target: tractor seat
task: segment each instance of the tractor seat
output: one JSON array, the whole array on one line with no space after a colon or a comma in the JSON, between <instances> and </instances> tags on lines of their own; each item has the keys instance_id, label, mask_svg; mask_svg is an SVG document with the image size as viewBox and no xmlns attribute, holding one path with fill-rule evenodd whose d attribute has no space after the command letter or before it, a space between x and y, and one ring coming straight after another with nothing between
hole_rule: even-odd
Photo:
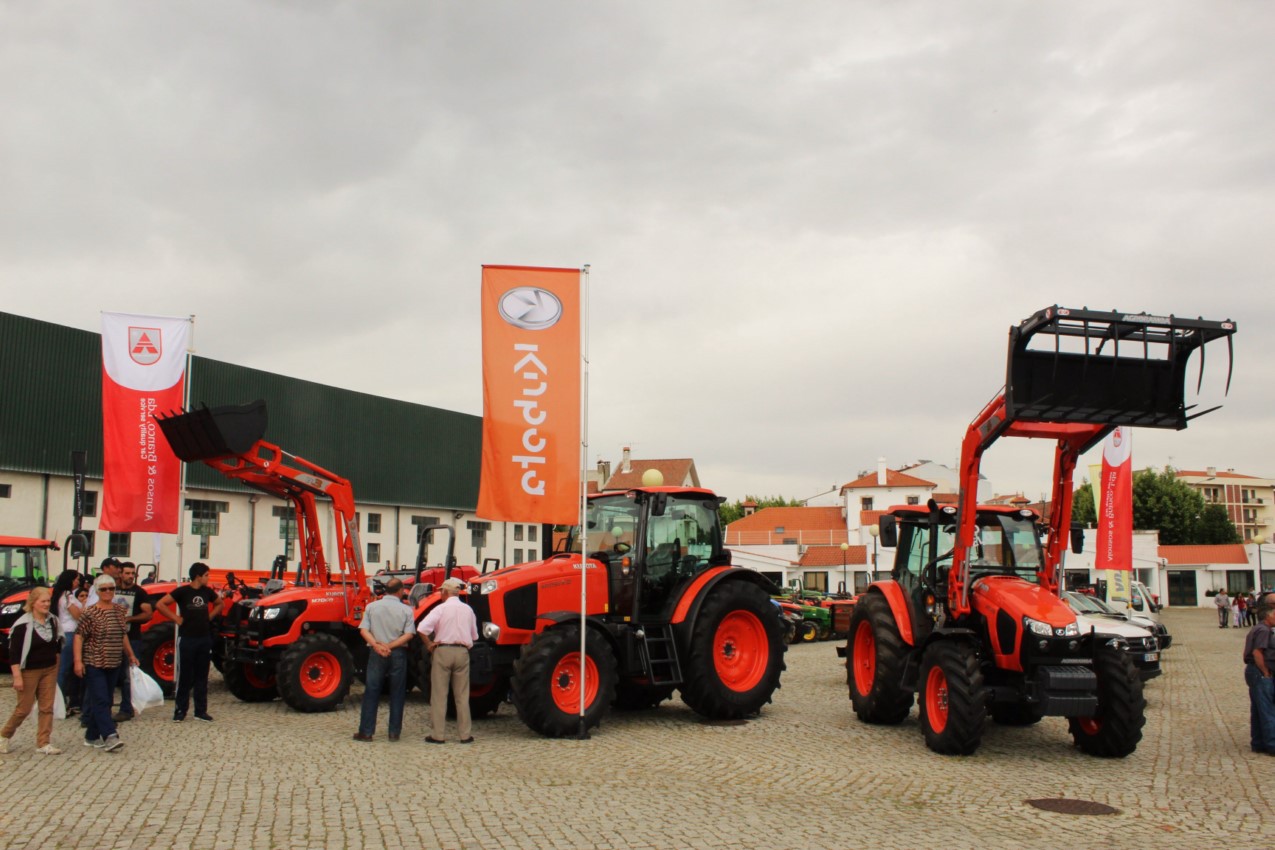
<instances>
[{"instance_id":1,"label":"tractor seat","mask_svg":"<svg viewBox=\"0 0 1275 850\"><path fill-rule=\"evenodd\" d=\"M422 600L434 591L435 587L432 583L424 582L413 584L408 600L410 606L414 607Z\"/></svg>"}]
</instances>

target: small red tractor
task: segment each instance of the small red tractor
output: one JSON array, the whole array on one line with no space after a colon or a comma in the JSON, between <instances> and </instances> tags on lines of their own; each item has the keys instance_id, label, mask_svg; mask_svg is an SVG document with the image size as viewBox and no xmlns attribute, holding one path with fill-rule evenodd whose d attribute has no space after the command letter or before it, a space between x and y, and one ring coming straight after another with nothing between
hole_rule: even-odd
<instances>
[{"instance_id":1,"label":"small red tractor","mask_svg":"<svg viewBox=\"0 0 1275 850\"><path fill-rule=\"evenodd\" d=\"M291 503L296 513L301 554L295 587L286 587L280 578L270 581L260 599L242 599L233 605L224 628L234 627L233 640L226 641L221 670L229 691L244 702L267 701L278 695L292 708L305 712L329 711L343 702L354 676L364 669L368 649L357 632L365 606L374 598L365 575L352 486L348 480L263 440L267 418L265 402L259 401L247 405L207 408L155 418L177 457L186 462L201 461L231 479ZM320 535L319 495L329 498L334 512L338 578L332 577Z\"/></svg>"},{"instance_id":2,"label":"small red tractor","mask_svg":"<svg viewBox=\"0 0 1275 850\"><path fill-rule=\"evenodd\" d=\"M1105 438L1117 426L1184 429L1190 417L1183 390L1188 358L1199 348L1203 380L1203 346L1224 337L1230 352L1234 323L1050 307L1010 329L1006 385L970 424L961 448L959 504L897 507L881 518L881 541L896 550L892 578L873 583L854 609L847 649L849 695L858 718L867 723L897 724L907 717L915 697L919 703L921 726L928 748L943 754L970 754L979 746L988 713L998 723L1025 726L1047 716L1066 716L1074 743L1082 752L1101 757L1124 757L1136 750L1145 720L1142 682L1118 639L1080 632L1074 612L1059 597L1059 579L1070 530L1074 550L1079 551L1079 533L1070 527L1074 470L1079 456ZM975 504L982 454L1000 437L1042 438L1056 442L1051 507L1043 537L1034 511Z\"/></svg>"},{"instance_id":3,"label":"small red tractor","mask_svg":"<svg viewBox=\"0 0 1275 850\"><path fill-rule=\"evenodd\" d=\"M48 552L58 550L58 544L54 540L9 536L0 536L0 666L0 670L9 673L8 652L9 634L15 622L21 615L30 590L39 586L48 586L51 582Z\"/></svg>"},{"instance_id":4,"label":"small red tractor","mask_svg":"<svg viewBox=\"0 0 1275 850\"><path fill-rule=\"evenodd\" d=\"M775 588L755 571L732 567L730 553L723 546L718 497L705 489L657 486L593 495L588 502L585 533L577 526L565 530L563 549L544 560L507 567L472 578L463 597L476 613L481 637L471 652L471 707L477 717L495 710L509 693L522 721L535 732L552 738L584 733L599 724L611 708L640 709L655 707L677 690L688 707L707 719L738 719L759 713L779 686L785 648L780 612L768 597ZM441 599L431 591L417 606L417 622ZM581 576L587 591L583 642L581 632Z\"/></svg>"}]
</instances>

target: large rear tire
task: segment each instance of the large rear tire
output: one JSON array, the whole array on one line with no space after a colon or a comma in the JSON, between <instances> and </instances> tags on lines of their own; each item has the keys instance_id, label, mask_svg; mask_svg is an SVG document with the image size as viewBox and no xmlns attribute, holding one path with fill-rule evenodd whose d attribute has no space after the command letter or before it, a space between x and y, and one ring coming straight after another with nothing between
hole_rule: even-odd
<instances>
[{"instance_id":1,"label":"large rear tire","mask_svg":"<svg viewBox=\"0 0 1275 850\"><path fill-rule=\"evenodd\" d=\"M818 627L813 621L807 620L803 620L800 629L799 640L805 643L814 642L818 637Z\"/></svg>"},{"instance_id":2,"label":"large rear tire","mask_svg":"<svg viewBox=\"0 0 1275 850\"><path fill-rule=\"evenodd\" d=\"M709 719L737 719L758 713L780 685L781 672L785 669L783 631L779 613L762 589L745 580L727 580L709 591L692 626L685 655L684 680L680 690L683 701L698 714Z\"/></svg>"},{"instance_id":3,"label":"large rear tire","mask_svg":"<svg viewBox=\"0 0 1275 850\"><path fill-rule=\"evenodd\" d=\"M176 658L175 629L171 622L154 626L142 634L139 656L139 665L142 670L159 684L165 697L171 697L175 694Z\"/></svg>"},{"instance_id":4,"label":"large rear tire","mask_svg":"<svg viewBox=\"0 0 1275 850\"><path fill-rule=\"evenodd\" d=\"M276 673L279 694L288 705L299 711L309 713L330 711L340 705L348 693L353 677L354 665L351 653L342 641L330 634L310 634L299 639L285 649L279 660Z\"/></svg>"},{"instance_id":5,"label":"large rear tire","mask_svg":"<svg viewBox=\"0 0 1275 850\"><path fill-rule=\"evenodd\" d=\"M222 674L228 690L238 699L244 702L255 703L271 701L279 696L276 678L273 672L249 663L228 661L223 664Z\"/></svg>"},{"instance_id":6,"label":"large rear tire","mask_svg":"<svg viewBox=\"0 0 1275 850\"><path fill-rule=\"evenodd\" d=\"M878 591L861 596L852 616L847 647L847 682L853 709L862 722L876 724L898 724L908 716L913 702L913 692L902 687L903 670L909 651L901 637L888 603Z\"/></svg>"},{"instance_id":7,"label":"large rear tire","mask_svg":"<svg viewBox=\"0 0 1275 850\"><path fill-rule=\"evenodd\" d=\"M937 753L948 755L970 755L978 748L987 719L986 694L983 675L974 648L962 641L941 641L929 645L922 658L920 686L920 719L927 746Z\"/></svg>"},{"instance_id":8,"label":"large rear tire","mask_svg":"<svg viewBox=\"0 0 1275 850\"><path fill-rule=\"evenodd\" d=\"M580 634L578 625L563 625L541 633L522 649L521 657L515 662L511 684L515 705L520 719L532 730L547 737L560 737L578 732L580 725L579 707L581 689L584 693L584 729L588 730L598 725L608 712L615 693L617 675L615 658L605 638L590 629L586 635L584 680L580 678Z\"/></svg>"},{"instance_id":9,"label":"large rear tire","mask_svg":"<svg viewBox=\"0 0 1275 850\"><path fill-rule=\"evenodd\" d=\"M1069 728L1076 746L1087 754L1107 758L1122 758L1135 751L1142 736L1142 729L1145 723L1145 701L1142 682L1136 668L1125 652L1119 647L1103 645L1096 654L1095 664L1098 692L1098 711L1093 717L1069 717Z\"/></svg>"}]
</instances>

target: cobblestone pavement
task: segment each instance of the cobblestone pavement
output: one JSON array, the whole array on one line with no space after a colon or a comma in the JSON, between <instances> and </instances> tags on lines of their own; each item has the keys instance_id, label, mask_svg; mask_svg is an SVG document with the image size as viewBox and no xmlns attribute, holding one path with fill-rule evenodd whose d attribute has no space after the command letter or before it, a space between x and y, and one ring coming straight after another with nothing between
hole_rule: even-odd
<instances>
[{"instance_id":1,"label":"cobblestone pavement","mask_svg":"<svg viewBox=\"0 0 1275 850\"><path fill-rule=\"evenodd\" d=\"M648 712L612 717L587 741L539 739L523 728L510 706L475 726L475 745L426 746L426 706L410 697L403 741L391 744L384 737L385 708L375 743L354 743L360 689L357 685L342 711L302 716L280 704L239 704L213 674L210 708L217 722L173 724L169 706L121 726L126 747L113 755L82 747L77 724L60 722L53 737L66 754L51 758L34 753L34 719L23 725L0 765L0 847L9 848L415 848L655 848L1044 847L1269 848L1275 792L1275 759L1248 752L1248 709L1239 656L1244 631L1218 629L1211 610L1165 612L1176 641L1164 659L1165 675L1148 685L1148 722L1140 749L1126 760L1100 760L1074 750L1063 719L1049 718L1027 729L990 726L979 751L969 758L940 757L925 749L915 713L899 727L868 727L853 717L833 642L792 647L782 689L761 717L740 725L706 725L677 701ZM1051 814L1026 805L1029 798L1061 797L1106 803L1121 812L1103 817ZM0 708L6 716L15 702L6 677ZM81 806L73 806L67 789L81 787Z\"/></svg>"}]
</instances>

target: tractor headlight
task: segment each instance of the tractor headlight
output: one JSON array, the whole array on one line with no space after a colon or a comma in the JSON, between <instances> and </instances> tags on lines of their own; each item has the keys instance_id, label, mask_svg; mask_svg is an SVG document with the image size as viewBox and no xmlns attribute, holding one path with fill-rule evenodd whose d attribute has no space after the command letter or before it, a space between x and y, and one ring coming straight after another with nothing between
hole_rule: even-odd
<instances>
[{"instance_id":1,"label":"tractor headlight","mask_svg":"<svg viewBox=\"0 0 1275 850\"><path fill-rule=\"evenodd\" d=\"M0 607L0 615L10 615L17 614L23 607L24 603L20 602L16 603L11 603Z\"/></svg>"},{"instance_id":2,"label":"tractor headlight","mask_svg":"<svg viewBox=\"0 0 1275 850\"><path fill-rule=\"evenodd\" d=\"M1050 624L1024 616L1023 621L1025 628L1034 634L1046 637L1052 637L1054 632L1053 628Z\"/></svg>"},{"instance_id":3,"label":"tractor headlight","mask_svg":"<svg viewBox=\"0 0 1275 850\"><path fill-rule=\"evenodd\" d=\"M283 606L272 606L255 609L260 612L259 616L263 619L268 620L273 620L278 618L283 613Z\"/></svg>"},{"instance_id":4,"label":"tractor headlight","mask_svg":"<svg viewBox=\"0 0 1275 850\"><path fill-rule=\"evenodd\" d=\"M498 583L496 579L489 579L482 582L481 587L481 594L489 594L496 591Z\"/></svg>"},{"instance_id":5,"label":"tractor headlight","mask_svg":"<svg viewBox=\"0 0 1275 850\"><path fill-rule=\"evenodd\" d=\"M1066 637L1074 637L1080 635L1079 627L1077 623L1074 622L1069 624L1059 631L1060 635Z\"/></svg>"},{"instance_id":6,"label":"tractor headlight","mask_svg":"<svg viewBox=\"0 0 1275 850\"><path fill-rule=\"evenodd\" d=\"M501 629L498 625L492 622L485 622L482 626L481 633L483 638L493 642L497 640L500 634Z\"/></svg>"}]
</instances>

